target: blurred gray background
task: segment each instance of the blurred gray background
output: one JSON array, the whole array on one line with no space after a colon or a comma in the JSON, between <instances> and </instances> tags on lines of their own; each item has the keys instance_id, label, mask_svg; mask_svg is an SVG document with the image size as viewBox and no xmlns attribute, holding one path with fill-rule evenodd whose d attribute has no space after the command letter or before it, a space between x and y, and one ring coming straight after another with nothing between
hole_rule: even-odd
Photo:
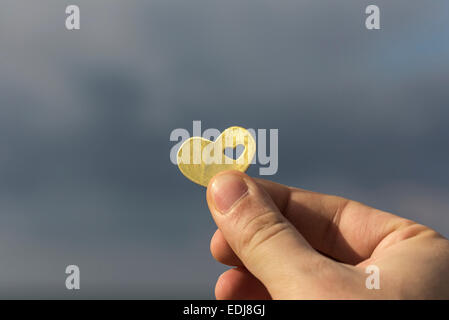
<instances>
[{"instance_id":1,"label":"blurred gray background","mask_svg":"<svg viewBox=\"0 0 449 320\"><path fill-rule=\"evenodd\" d=\"M178 128L192 129L192 120L201 120L204 128L224 129L232 125L254 128L279 128L279 172L267 178L286 184L348 197L426 224L449 237L449 28L449 2L445 0L419 1L250 0L60 1L1 0L0 5L0 298L212 298L216 278L226 268L214 261L209 252L209 240L215 229L206 205L205 190L184 178L169 159L171 130ZM65 7L71 3L81 6L81 31L65 31ZM76 292L65 290L65 266L75 264L81 268L81 290ZM365 7L373 3L381 8L381 31L365 30ZM259 167L252 167L248 172L257 177Z\"/></svg>"}]
</instances>

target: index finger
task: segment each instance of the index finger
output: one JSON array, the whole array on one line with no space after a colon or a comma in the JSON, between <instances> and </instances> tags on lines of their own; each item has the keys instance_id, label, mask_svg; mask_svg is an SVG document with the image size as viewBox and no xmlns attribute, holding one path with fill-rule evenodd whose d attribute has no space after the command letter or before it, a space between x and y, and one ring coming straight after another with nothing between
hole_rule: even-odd
<instances>
[{"instance_id":1,"label":"index finger","mask_svg":"<svg viewBox=\"0 0 449 320\"><path fill-rule=\"evenodd\" d=\"M266 180L256 179L257 183L261 185L269 194L282 213L298 230L313 248L339 261L350 264L356 264L370 257L374 250L387 235L400 228L410 225L410 221L392 214L370 207L358 202L335 196L290 187Z\"/></svg>"}]
</instances>

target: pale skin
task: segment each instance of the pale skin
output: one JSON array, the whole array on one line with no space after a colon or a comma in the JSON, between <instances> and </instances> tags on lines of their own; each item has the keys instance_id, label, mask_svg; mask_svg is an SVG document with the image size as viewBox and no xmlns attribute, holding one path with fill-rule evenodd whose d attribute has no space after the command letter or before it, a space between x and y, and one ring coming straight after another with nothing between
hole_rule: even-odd
<instances>
[{"instance_id":1,"label":"pale skin","mask_svg":"<svg viewBox=\"0 0 449 320\"><path fill-rule=\"evenodd\" d=\"M245 174L237 171L228 171L217 174L210 182L207 191L207 203L218 228L211 240L211 251L216 260L224 264L235 267L224 272L218 279L215 290L217 299L449 299L449 241L430 228L392 214L343 198L289 187L265 180L251 178ZM368 275L365 270L368 265L378 266L380 273L380 290L367 290L365 282Z\"/></svg>"}]
</instances>

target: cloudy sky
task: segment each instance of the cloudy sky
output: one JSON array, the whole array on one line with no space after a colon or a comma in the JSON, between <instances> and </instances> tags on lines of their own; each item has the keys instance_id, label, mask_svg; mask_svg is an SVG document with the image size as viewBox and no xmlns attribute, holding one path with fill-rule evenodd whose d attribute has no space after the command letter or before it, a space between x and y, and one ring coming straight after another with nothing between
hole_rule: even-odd
<instances>
[{"instance_id":1,"label":"cloudy sky","mask_svg":"<svg viewBox=\"0 0 449 320\"><path fill-rule=\"evenodd\" d=\"M449 29L449 4L446 0L422 1L245 0L210 1L198 0L117 1L2 0L0 12L0 297L119 298L212 298L216 277L225 269L209 255L209 240L215 228L205 203L205 190L185 179L169 160L171 130L182 127L192 132L192 120L201 120L203 128L224 129L235 124L249 128L279 129L279 172L266 178L294 186L348 197L426 224L449 237ZM373 2L381 8L381 31L367 31L364 26L365 7ZM70 32L65 29L65 7L71 3L81 6L81 31ZM65 266L75 264L81 268L81 290L75 293L65 289ZM247 172L258 177L257 165Z\"/></svg>"}]
</instances>

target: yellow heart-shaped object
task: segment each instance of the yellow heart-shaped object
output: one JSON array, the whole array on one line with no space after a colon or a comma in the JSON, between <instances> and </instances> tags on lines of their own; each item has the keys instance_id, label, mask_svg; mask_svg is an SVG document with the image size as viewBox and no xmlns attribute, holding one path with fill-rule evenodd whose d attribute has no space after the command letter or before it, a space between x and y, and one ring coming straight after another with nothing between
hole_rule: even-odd
<instances>
[{"instance_id":1,"label":"yellow heart-shaped object","mask_svg":"<svg viewBox=\"0 0 449 320\"><path fill-rule=\"evenodd\" d=\"M179 169L186 177L194 182L203 186L207 186L211 178L218 173L227 170L237 170L243 172L248 168L252 160L256 150L256 144L254 139L250 132L243 128L235 126L224 130L218 138L214 142L200 137L194 137L190 138L183 143L180 148L177 155L177 161ZM237 159L232 159L225 155L224 151L228 148L235 148L239 145L243 145L245 149Z\"/></svg>"}]
</instances>

